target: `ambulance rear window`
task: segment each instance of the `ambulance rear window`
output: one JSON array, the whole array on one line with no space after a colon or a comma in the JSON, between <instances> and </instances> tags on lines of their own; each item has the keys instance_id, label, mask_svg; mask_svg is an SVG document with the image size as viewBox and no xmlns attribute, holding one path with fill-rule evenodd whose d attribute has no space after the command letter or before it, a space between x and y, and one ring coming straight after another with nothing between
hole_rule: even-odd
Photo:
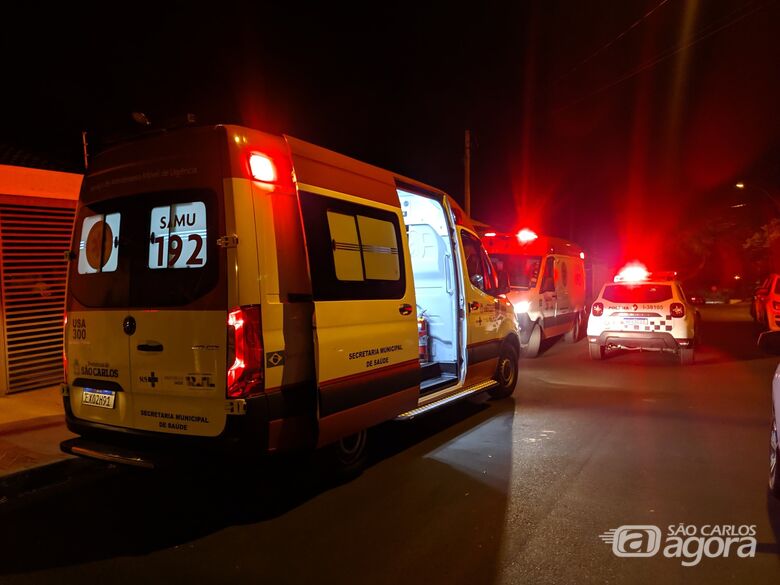
<instances>
[{"instance_id":1,"label":"ambulance rear window","mask_svg":"<svg viewBox=\"0 0 780 585\"><path fill-rule=\"evenodd\" d=\"M71 264L70 289L76 300L87 307L159 307L188 305L215 288L219 275L216 247L220 211L215 194L206 189L141 194L97 202L79 208L74 233L74 260Z\"/></svg>"},{"instance_id":2,"label":"ambulance rear window","mask_svg":"<svg viewBox=\"0 0 780 585\"><path fill-rule=\"evenodd\" d=\"M604 291L603 298L610 302L623 303L658 303L672 299L672 289L670 285L648 284L618 284L606 286Z\"/></svg>"}]
</instances>

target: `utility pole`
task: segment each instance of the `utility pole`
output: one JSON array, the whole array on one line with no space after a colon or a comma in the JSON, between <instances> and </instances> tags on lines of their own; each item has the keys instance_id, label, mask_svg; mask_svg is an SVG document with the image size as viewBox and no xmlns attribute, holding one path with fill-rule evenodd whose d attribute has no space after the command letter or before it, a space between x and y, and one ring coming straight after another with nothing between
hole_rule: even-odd
<instances>
[{"instance_id":1,"label":"utility pole","mask_svg":"<svg viewBox=\"0 0 780 585\"><path fill-rule=\"evenodd\" d=\"M464 197L465 211L467 216L471 217L471 204L470 181L470 130L466 129L465 132L465 148L464 171L464 178L465 182L464 191Z\"/></svg>"},{"instance_id":2,"label":"utility pole","mask_svg":"<svg viewBox=\"0 0 780 585\"><path fill-rule=\"evenodd\" d=\"M82 130L82 142L84 162L84 166L85 172L88 168L88 153L87 132Z\"/></svg>"}]
</instances>

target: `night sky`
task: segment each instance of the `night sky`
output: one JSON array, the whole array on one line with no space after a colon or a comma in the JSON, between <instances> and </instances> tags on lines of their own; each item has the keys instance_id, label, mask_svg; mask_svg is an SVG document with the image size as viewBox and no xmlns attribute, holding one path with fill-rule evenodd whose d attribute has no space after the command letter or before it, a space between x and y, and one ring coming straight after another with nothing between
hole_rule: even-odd
<instances>
[{"instance_id":1,"label":"night sky","mask_svg":"<svg viewBox=\"0 0 780 585\"><path fill-rule=\"evenodd\" d=\"M593 252L616 259L655 256L669 262L670 236L708 207L729 200L735 180L750 181L780 195L780 2L771 0L718 1L670 0L552 0L543 2L467 3L364 3L352 8L331 3L215 3L207 8L195 3L102 5L81 14L68 2L53 9L34 4L4 17L0 48L3 75L0 143L36 152L77 169L81 154L81 130L88 130L92 140L131 129L130 111L144 111L155 124L191 111L203 122L239 123L275 133L287 133L432 184L463 200L463 130L473 131L472 208L474 217L510 230L525 225L576 240Z\"/></svg>"}]
</instances>

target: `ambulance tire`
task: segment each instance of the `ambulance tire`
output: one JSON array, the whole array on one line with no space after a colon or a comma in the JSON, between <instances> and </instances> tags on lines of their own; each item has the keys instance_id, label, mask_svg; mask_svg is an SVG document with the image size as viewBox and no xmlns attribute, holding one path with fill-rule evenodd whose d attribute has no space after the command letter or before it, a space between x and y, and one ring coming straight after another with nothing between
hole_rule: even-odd
<instances>
[{"instance_id":1,"label":"ambulance tire","mask_svg":"<svg viewBox=\"0 0 780 585\"><path fill-rule=\"evenodd\" d=\"M680 365L692 365L694 362L694 348L682 348L678 350L678 356Z\"/></svg>"},{"instance_id":2,"label":"ambulance tire","mask_svg":"<svg viewBox=\"0 0 780 585\"><path fill-rule=\"evenodd\" d=\"M589 350L589 355L591 360L600 360L604 359L604 347L597 343L592 343L588 342Z\"/></svg>"},{"instance_id":3,"label":"ambulance tire","mask_svg":"<svg viewBox=\"0 0 780 585\"><path fill-rule=\"evenodd\" d=\"M570 343L576 343L580 338L580 330L582 318L582 314L578 312L571 329L567 331L564 337L565 342Z\"/></svg>"},{"instance_id":4,"label":"ambulance tire","mask_svg":"<svg viewBox=\"0 0 780 585\"><path fill-rule=\"evenodd\" d=\"M508 342L503 345L499 356L497 367L494 379L498 382L498 386L489 390L488 393L491 399L502 399L511 396L514 391L518 378L518 356L517 351L512 344Z\"/></svg>"},{"instance_id":5,"label":"ambulance tire","mask_svg":"<svg viewBox=\"0 0 780 585\"><path fill-rule=\"evenodd\" d=\"M367 448L368 436L368 430L364 429L352 435L347 436L317 451L317 461L318 473L326 479L337 483L350 480L360 475L366 463L368 452Z\"/></svg>"},{"instance_id":6,"label":"ambulance tire","mask_svg":"<svg viewBox=\"0 0 780 585\"><path fill-rule=\"evenodd\" d=\"M528 338L528 342L524 348L522 354L524 358L534 358L538 356L540 350L542 338L542 332L540 324L534 324L533 328Z\"/></svg>"}]
</instances>

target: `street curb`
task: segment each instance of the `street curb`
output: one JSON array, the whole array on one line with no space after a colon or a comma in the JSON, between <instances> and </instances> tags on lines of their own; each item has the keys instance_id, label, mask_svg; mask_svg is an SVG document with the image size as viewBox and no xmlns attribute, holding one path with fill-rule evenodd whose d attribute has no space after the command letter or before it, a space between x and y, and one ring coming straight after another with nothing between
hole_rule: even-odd
<instances>
[{"instance_id":1,"label":"street curb","mask_svg":"<svg viewBox=\"0 0 780 585\"><path fill-rule=\"evenodd\" d=\"M70 458L26 469L0 477L0 514L5 510L7 505L23 496L70 481L74 475L83 473L95 467L95 462L79 458Z\"/></svg>"},{"instance_id":2,"label":"street curb","mask_svg":"<svg viewBox=\"0 0 780 585\"><path fill-rule=\"evenodd\" d=\"M0 425L0 437L19 434L60 426L64 427L66 423L64 419L64 415L53 415L8 422Z\"/></svg>"}]
</instances>

